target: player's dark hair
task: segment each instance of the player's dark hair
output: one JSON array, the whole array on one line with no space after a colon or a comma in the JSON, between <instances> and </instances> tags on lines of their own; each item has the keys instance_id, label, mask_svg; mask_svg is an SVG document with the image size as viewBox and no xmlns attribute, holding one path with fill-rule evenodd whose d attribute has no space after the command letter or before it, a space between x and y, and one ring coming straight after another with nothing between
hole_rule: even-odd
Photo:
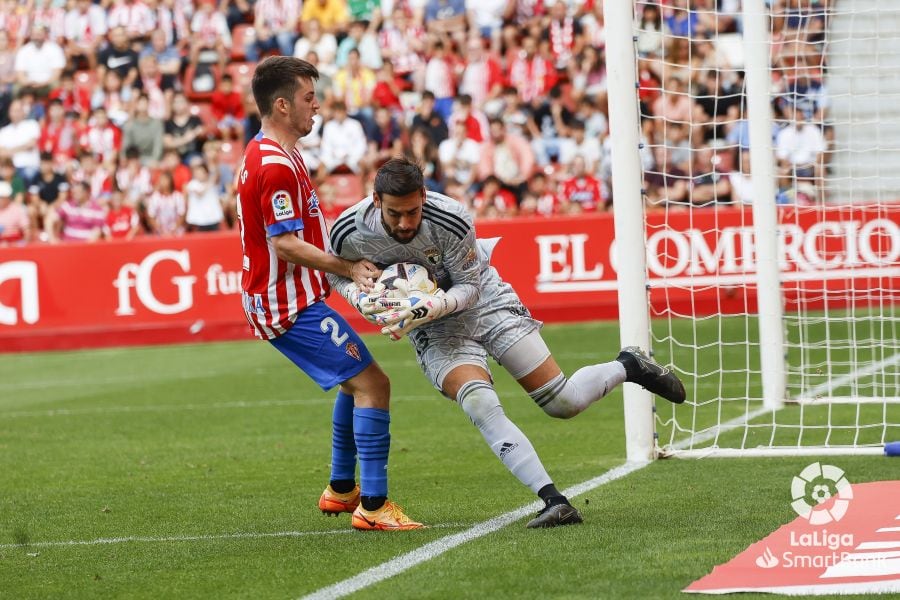
<instances>
[{"instance_id":1,"label":"player's dark hair","mask_svg":"<svg viewBox=\"0 0 900 600\"><path fill-rule=\"evenodd\" d=\"M398 197L408 195L422 189L424 185L423 173L421 167L416 163L404 157L396 157L389 160L378 169L374 182L374 192L380 196L385 194Z\"/></svg>"},{"instance_id":2,"label":"player's dark hair","mask_svg":"<svg viewBox=\"0 0 900 600\"><path fill-rule=\"evenodd\" d=\"M318 80L319 73L315 66L304 60L288 56L274 56L265 59L257 65L251 83L252 92L261 116L265 117L271 115L275 100L282 97L292 102L298 86L298 78L313 80Z\"/></svg>"}]
</instances>

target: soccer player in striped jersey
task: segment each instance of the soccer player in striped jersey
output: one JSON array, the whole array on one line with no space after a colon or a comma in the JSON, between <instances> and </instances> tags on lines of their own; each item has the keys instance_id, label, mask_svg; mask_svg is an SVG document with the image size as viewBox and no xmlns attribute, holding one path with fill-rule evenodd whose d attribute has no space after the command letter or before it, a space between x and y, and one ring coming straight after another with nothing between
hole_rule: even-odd
<instances>
[{"instance_id":1,"label":"soccer player in striped jersey","mask_svg":"<svg viewBox=\"0 0 900 600\"><path fill-rule=\"evenodd\" d=\"M277 56L259 63L252 79L252 91L261 115L262 130L247 146L237 175L238 214L243 252L242 302L246 316L255 335L269 342L325 390L340 385L333 413L332 469L330 482L320 498L319 507L326 514L352 512L351 525L358 529L413 529L423 526L407 517L399 506L387 499L387 461L390 443L389 381L361 340L342 317L324 302L330 290L325 273L344 276L361 290L369 290L380 271L368 260L345 260L328 252L325 222L307 170L295 144L313 128L313 118L320 107L315 95L316 67L298 58ZM360 486L355 485L357 453L360 465Z\"/></svg>"},{"instance_id":2,"label":"soccer player in striped jersey","mask_svg":"<svg viewBox=\"0 0 900 600\"><path fill-rule=\"evenodd\" d=\"M539 407L554 418L572 418L625 381L636 383L676 404L685 401L684 386L671 371L654 363L636 347L624 348L614 361L586 366L566 378L540 335L541 322L534 320L513 289L489 263L494 241L477 240L472 218L459 201L424 189L422 170L414 163L400 158L390 160L377 171L373 195L342 213L331 230L332 251L348 260L375 260L382 268L401 261L422 264L434 275L440 288L434 295L406 289L402 281L395 283L401 294L382 294L375 302L380 311L360 310L369 320L384 326L382 332L397 340L408 333L423 371L437 389L461 406L500 461L545 502L545 507L526 525L530 528L551 527L582 522L582 517L554 485L529 440L505 414L493 385L487 362L488 353L513 376ZM327 276L333 285L355 307L360 305L358 288L342 273Z\"/></svg>"}]
</instances>

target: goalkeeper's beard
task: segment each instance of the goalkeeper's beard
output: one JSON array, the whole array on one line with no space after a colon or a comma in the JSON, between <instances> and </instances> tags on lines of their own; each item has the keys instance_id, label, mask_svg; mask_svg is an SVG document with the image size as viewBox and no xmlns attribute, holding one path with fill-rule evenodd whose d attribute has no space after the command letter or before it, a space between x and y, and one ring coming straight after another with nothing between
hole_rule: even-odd
<instances>
[{"instance_id":1,"label":"goalkeeper's beard","mask_svg":"<svg viewBox=\"0 0 900 600\"><path fill-rule=\"evenodd\" d=\"M382 223L383 227L390 237L399 243L403 244L407 244L414 240L418 232L419 228L402 230L391 228L382 217Z\"/></svg>"}]
</instances>

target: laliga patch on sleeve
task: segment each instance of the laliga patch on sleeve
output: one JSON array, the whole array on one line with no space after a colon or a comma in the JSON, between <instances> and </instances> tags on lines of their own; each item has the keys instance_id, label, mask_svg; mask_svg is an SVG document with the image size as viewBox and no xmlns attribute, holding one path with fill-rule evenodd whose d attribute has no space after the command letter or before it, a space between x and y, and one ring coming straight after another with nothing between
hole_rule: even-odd
<instances>
[{"instance_id":1,"label":"laliga patch on sleeve","mask_svg":"<svg viewBox=\"0 0 900 600\"><path fill-rule=\"evenodd\" d=\"M273 194L272 199L272 203L275 220L279 221L289 219L295 218L294 208L292 203L290 194L286 191L280 190Z\"/></svg>"}]
</instances>

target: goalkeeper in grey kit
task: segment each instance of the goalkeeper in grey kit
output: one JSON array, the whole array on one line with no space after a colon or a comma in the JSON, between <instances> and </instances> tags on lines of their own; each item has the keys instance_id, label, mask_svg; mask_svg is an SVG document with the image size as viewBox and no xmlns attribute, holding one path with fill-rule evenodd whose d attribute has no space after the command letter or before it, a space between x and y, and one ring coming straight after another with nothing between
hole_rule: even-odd
<instances>
[{"instance_id":1,"label":"goalkeeper in grey kit","mask_svg":"<svg viewBox=\"0 0 900 600\"><path fill-rule=\"evenodd\" d=\"M634 382L674 403L684 402L684 386L671 371L656 364L637 348L624 348L615 360L583 367L567 378L561 371L540 334L541 322L534 320L513 289L489 263L494 240L477 240L472 219L462 204L446 196L425 190L421 168L406 159L394 158L377 170L373 194L342 213L332 228L330 239L333 252L348 260L369 259L381 268L400 262L423 264L436 278L439 288L433 295L408 287L399 279L394 292L362 293L350 279L329 275L332 286L369 321L383 326L382 333L397 339L407 335L413 344L419 365L435 387L462 407L491 449L511 473L543 500L546 506L526 525L530 528L582 523L582 516L557 489L527 437L505 414L493 385L487 361L488 354L504 367L544 412L555 418L570 418L580 413L622 382Z\"/></svg>"}]
</instances>

